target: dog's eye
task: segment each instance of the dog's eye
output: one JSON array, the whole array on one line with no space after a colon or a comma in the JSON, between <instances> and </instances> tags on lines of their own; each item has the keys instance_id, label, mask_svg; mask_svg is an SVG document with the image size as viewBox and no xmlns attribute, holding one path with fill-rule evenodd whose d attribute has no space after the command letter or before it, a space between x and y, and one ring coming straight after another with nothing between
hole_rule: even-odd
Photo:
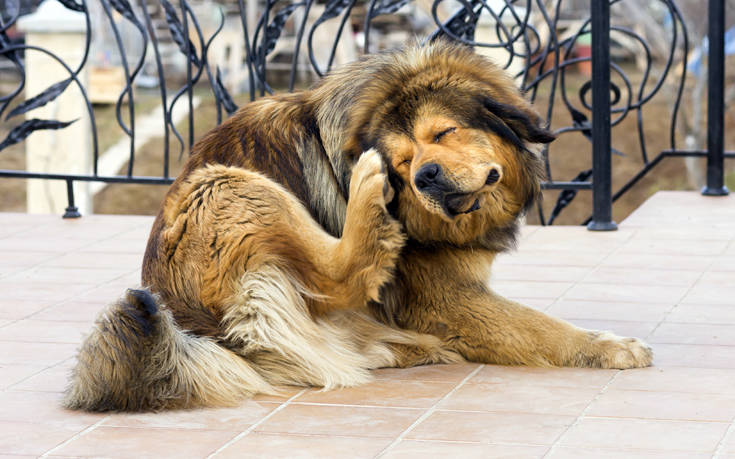
<instances>
[{"instance_id":1,"label":"dog's eye","mask_svg":"<svg viewBox=\"0 0 735 459\"><path fill-rule=\"evenodd\" d=\"M453 132L456 130L456 127L451 127L440 132L434 136L434 143L439 143L444 136Z\"/></svg>"},{"instance_id":2,"label":"dog's eye","mask_svg":"<svg viewBox=\"0 0 735 459\"><path fill-rule=\"evenodd\" d=\"M403 160L400 164L401 165L410 165L411 163L411 159L407 159Z\"/></svg>"}]
</instances>

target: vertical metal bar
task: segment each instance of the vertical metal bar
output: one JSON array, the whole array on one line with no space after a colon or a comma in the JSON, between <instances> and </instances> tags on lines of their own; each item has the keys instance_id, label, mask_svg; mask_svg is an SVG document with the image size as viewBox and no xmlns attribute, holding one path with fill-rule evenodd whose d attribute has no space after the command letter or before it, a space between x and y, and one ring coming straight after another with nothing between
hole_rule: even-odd
<instances>
[{"instance_id":1,"label":"vertical metal bar","mask_svg":"<svg viewBox=\"0 0 735 459\"><path fill-rule=\"evenodd\" d=\"M66 219L71 218L79 218L82 216L75 205L74 199L73 180L67 178L66 182L67 186L67 191L68 205L62 218Z\"/></svg>"},{"instance_id":2,"label":"vertical metal bar","mask_svg":"<svg viewBox=\"0 0 735 459\"><path fill-rule=\"evenodd\" d=\"M708 35L709 47L708 70L708 103L707 136L708 151L707 160L707 184L702 190L702 195L715 196L727 195L729 191L724 185L724 84L725 62L724 40L725 24L725 0L709 0L709 26Z\"/></svg>"},{"instance_id":3,"label":"vertical metal bar","mask_svg":"<svg viewBox=\"0 0 735 459\"><path fill-rule=\"evenodd\" d=\"M610 5L609 0L591 0L592 63L592 112L593 164L593 218L587 226L589 230L598 231L608 231L617 229L616 223L612 221L611 147L610 82L610 53L609 44L610 22Z\"/></svg>"}]
</instances>

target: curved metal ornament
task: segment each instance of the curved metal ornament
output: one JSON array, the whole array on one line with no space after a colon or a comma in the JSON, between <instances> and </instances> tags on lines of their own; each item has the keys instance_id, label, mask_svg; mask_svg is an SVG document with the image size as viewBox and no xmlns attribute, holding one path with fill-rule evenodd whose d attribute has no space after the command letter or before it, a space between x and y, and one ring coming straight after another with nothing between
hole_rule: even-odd
<instances>
[{"instance_id":1,"label":"curved metal ornament","mask_svg":"<svg viewBox=\"0 0 735 459\"><path fill-rule=\"evenodd\" d=\"M544 100L546 120L557 119L561 111L571 121L565 125L554 125L557 136L578 135L592 141L592 105L588 98L593 82L571 85L570 69L590 59L577 54L580 41L590 34L590 18L570 24L562 36L559 32L564 0L549 3L542 0L457 0L451 3L454 9L448 16L441 12L451 4L444 0L433 0L429 12L437 28L426 39L450 39L481 49L505 50L500 66L517 71L517 81L532 101ZM216 106L218 123L238 109L237 104L224 83L227 74L209 62L208 50L226 23L226 14L221 10L219 25L206 37L188 0L158 0L168 33L177 51L186 58L186 82L172 92L167 86L160 40L148 7L140 9L130 0L90 0L100 2L121 57L125 80L115 111L120 128L130 141L127 178L134 182L136 117L134 94L135 83L146 62L146 49L151 48L163 107L162 134L164 141L161 177L151 178L171 182L168 147L171 132L178 141L180 156L194 144L195 121L193 110L194 90L205 82ZM311 71L320 78L332 68L342 34L362 29L365 38L363 51L375 52L377 17L396 13L411 2L407 0L329 0L322 4L313 0L267 0L257 20L249 25L245 0L239 0L232 5L238 10L250 98L275 92L268 81L271 57L288 29L293 35L287 89L294 90L302 53L306 53ZM686 71L679 75L673 70L687 66L689 38L681 13L673 0L657 0L669 22L669 49L658 68L651 47L644 37L631 28L614 24L610 28L611 37L638 47L639 76L632 78L626 67L612 61L611 127L619 126L630 116L634 116L639 152L612 152L622 155L640 154L644 172L653 163L645 135L643 109L670 84L675 92L668 142L672 151L676 151L676 129L685 85ZM108 180L97 175L98 151L95 112L78 76L88 59L91 38L90 17L86 0L55 0L70 10L84 13L87 26L84 56L80 65L73 69L48 50L12 42L7 33L20 14L20 0L6 0L0 21L0 56L21 78L7 94L0 95L0 119L7 121L53 102L71 85L79 87L88 112L93 139L93 178ZM24 53L42 53L54 59L66 72L62 79L23 101L18 101L25 87ZM589 185L589 170L582 170L573 177L556 177L549 158L555 151L543 149L549 181L543 187L563 190L548 217L539 206L540 222L551 225L575 197L578 190ZM17 123L9 129L5 139L0 139L0 151L39 130L65 128L72 120L33 120ZM134 27L144 52L136 62L129 62L119 28L119 21L125 21ZM318 63L315 48L315 33L328 21L334 21L336 32ZM170 115L183 98L188 102L188 140L183 137ZM641 177L636 176L617 191L611 199L616 200ZM478 27L496 38L491 42L478 42ZM609 0L611 8L620 8L627 0ZM362 11L361 19L354 19L357 11ZM129 105L123 118L124 102ZM115 11L122 19L112 17Z\"/></svg>"}]
</instances>

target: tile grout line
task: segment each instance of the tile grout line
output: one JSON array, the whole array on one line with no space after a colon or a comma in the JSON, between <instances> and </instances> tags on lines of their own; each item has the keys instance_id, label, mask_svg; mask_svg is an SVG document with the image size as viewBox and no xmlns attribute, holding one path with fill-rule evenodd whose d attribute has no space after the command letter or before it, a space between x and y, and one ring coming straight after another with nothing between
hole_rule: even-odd
<instances>
[{"instance_id":1,"label":"tile grout line","mask_svg":"<svg viewBox=\"0 0 735 459\"><path fill-rule=\"evenodd\" d=\"M542 457L542 459L547 459L557 446L558 446L562 440L573 428L579 424L591 407L606 391L622 371L623 370L618 370L603 387L598 393L588 404L577 417L573 423L569 426L557 438Z\"/></svg>"},{"instance_id":2,"label":"tile grout line","mask_svg":"<svg viewBox=\"0 0 735 459\"><path fill-rule=\"evenodd\" d=\"M565 295L575 286L582 283L595 271L601 267L605 260L622 250L626 243L633 239L638 230L635 229L631 231L630 236L621 243L620 246L612 250L606 255L600 259L597 263L592 266L588 266L587 272L579 279L571 283L571 284L562 294L557 297L553 303L544 308L543 312L546 312L559 302L560 300L564 300ZM566 301L575 301L574 299ZM580 300L583 301L590 301L588 300Z\"/></svg>"},{"instance_id":3,"label":"tile grout line","mask_svg":"<svg viewBox=\"0 0 735 459\"><path fill-rule=\"evenodd\" d=\"M43 454L37 457L41 459L48 457L49 455L67 445L73 441L84 436L96 428L111 417L111 415L108 415L74 435L70 438L54 447L50 449Z\"/></svg>"},{"instance_id":4,"label":"tile grout line","mask_svg":"<svg viewBox=\"0 0 735 459\"><path fill-rule=\"evenodd\" d=\"M718 443L712 456L713 459L718 459L722 453L725 447L726 442L731 438L735 439L735 419L734 417L725 433Z\"/></svg>"},{"instance_id":5,"label":"tile grout line","mask_svg":"<svg viewBox=\"0 0 735 459\"><path fill-rule=\"evenodd\" d=\"M82 295L93 291L108 284L116 281L136 271L141 268L137 268L126 272L107 281L97 284L92 287L88 288L68 297L52 303L23 317L17 319L11 320L0 328L3 328L27 319L31 319L36 315L58 306L66 304L71 302L80 295ZM102 306L105 307L115 301L115 299L111 299ZM70 252L67 252L59 256L67 255ZM38 266L36 265L28 269L29 270Z\"/></svg>"},{"instance_id":6,"label":"tile grout line","mask_svg":"<svg viewBox=\"0 0 735 459\"><path fill-rule=\"evenodd\" d=\"M60 366L74 358L74 355L67 358L45 367L42 369L22 379L15 382L10 385L3 388L0 392L12 392L14 387L46 371ZM46 392L44 391L28 391L31 392Z\"/></svg>"},{"instance_id":7,"label":"tile grout line","mask_svg":"<svg viewBox=\"0 0 735 459\"><path fill-rule=\"evenodd\" d=\"M438 400L396 438L387 446L374 457L377 459L382 457L405 438L411 431L436 411L439 404L451 396L463 386L473 377L487 365L481 364L461 381L450 391Z\"/></svg>"},{"instance_id":8,"label":"tile grout line","mask_svg":"<svg viewBox=\"0 0 735 459\"><path fill-rule=\"evenodd\" d=\"M666 311L661 319L658 323L648 334L645 338L648 341L666 320L669 316L681 303L704 276L709 269L714 265L716 259L714 259L707 267L702 270L700 274L697 278L687 289L671 308Z\"/></svg>"},{"instance_id":9,"label":"tile grout line","mask_svg":"<svg viewBox=\"0 0 735 459\"><path fill-rule=\"evenodd\" d=\"M291 397L268 414L245 430L229 440L205 458L209 459L213 458L228 447L236 442L250 433L287 406L295 399L307 391L307 389L304 389Z\"/></svg>"}]
</instances>

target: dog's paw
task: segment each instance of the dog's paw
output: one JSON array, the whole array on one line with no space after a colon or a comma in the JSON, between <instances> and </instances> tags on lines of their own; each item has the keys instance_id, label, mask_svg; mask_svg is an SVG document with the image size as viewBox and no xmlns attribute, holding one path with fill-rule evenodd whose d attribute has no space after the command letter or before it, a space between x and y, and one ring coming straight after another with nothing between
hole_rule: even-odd
<instances>
[{"instance_id":1,"label":"dog's paw","mask_svg":"<svg viewBox=\"0 0 735 459\"><path fill-rule=\"evenodd\" d=\"M646 343L639 339L635 338L621 337L609 332L590 332L593 352L592 359L593 366L598 366L602 368L621 369L637 368L651 366L653 359L653 351Z\"/></svg>"},{"instance_id":2,"label":"dog's paw","mask_svg":"<svg viewBox=\"0 0 735 459\"><path fill-rule=\"evenodd\" d=\"M394 192L388 181L383 160L378 152L374 149L370 149L362 154L353 169L350 187L350 198L354 198L374 203L385 209L387 203L391 201L394 196Z\"/></svg>"}]
</instances>

